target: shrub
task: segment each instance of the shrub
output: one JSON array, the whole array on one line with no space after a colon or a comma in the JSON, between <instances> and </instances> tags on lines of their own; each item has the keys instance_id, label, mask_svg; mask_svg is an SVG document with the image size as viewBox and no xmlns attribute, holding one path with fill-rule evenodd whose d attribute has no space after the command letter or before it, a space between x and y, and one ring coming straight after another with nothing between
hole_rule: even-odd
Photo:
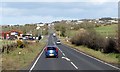
<instances>
[{"instance_id":1,"label":"shrub","mask_svg":"<svg viewBox=\"0 0 120 72\"><path fill-rule=\"evenodd\" d=\"M25 43L23 41L17 40L17 43L18 47L22 48L25 47Z\"/></svg>"},{"instance_id":2,"label":"shrub","mask_svg":"<svg viewBox=\"0 0 120 72\"><path fill-rule=\"evenodd\" d=\"M61 34L60 35L64 37L66 36L66 30L68 29L68 25L64 23L60 23L56 24L54 28L55 28L56 31L60 31Z\"/></svg>"},{"instance_id":3,"label":"shrub","mask_svg":"<svg viewBox=\"0 0 120 72\"><path fill-rule=\"evenodd\" d=\"M70 39L72 40L70 40L72 44L74 44L78 46L79 45L84 45L88 47L89 48L96 50L100 50L102 52L107 53L114 52L118 52L118 50L116 48L116 42L114 38L109 38L107 39L103 37L99 34L93 29L87 29L89 30L85 29L87 30L83 29L78 32L80 33L78 33L72 38Z\"/></svg>"},{"instance_id":4,"label":"shrub","mask_svg":"<svg viewBox=\"0 0 120 72\"><path fill-rule=\"evenodd\" d=\"M106 43L107 41L106 46L103 50L104 53L112 53L113 52L118 53L119 51L117 49L117 44L115 39L114 38L110 38L110 37L106 39Z\"/></svg>"},{"instance_id":5,"label":"shrub","mask_svg":"<svg viewBox=\"0 0 120 72\"><path fill-rule=\"evenodd\" d=\"M85 40L84 40L87 34L86 30L82 28L78 31L80 32L71 38L73 39L69 40L73 43L71 44L80 45L81 45L85 43Z\"/></svg>"}]
</instances>

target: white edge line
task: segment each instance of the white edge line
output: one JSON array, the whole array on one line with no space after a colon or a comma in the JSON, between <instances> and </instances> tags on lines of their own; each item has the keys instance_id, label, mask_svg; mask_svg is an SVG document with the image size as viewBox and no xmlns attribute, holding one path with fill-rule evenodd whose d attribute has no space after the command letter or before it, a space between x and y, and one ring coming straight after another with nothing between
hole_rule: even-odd
<instances>
[{"instance_id":1,"label":"white edge line","mask_svg":"<svg viewBox=\"0 0 120 72\"><path fill-rule=\"evenodd\" d=\"M35 66L38 60L41 56L44 51L45 47L44 47L42 51L39 55L34 63L30 69L30 71L28 72L31 72ZM48 43L47 41L47 43L46 46ZM49 37L48 36L48 38L49 38Z\"/></svg>"},{"instance_id":2,"label":"white edge line","mask_svg":"<svg viewBox=\"0 0 120 72\"><path fill-rule=\"evenodd\" d=\"M105 62L96 58L89 55L75 49L75 48L67 47L70 48L86 56L96 60L102 63L112 67L116 69L120 70L120 68L119 68L115 66ZM66 46L65 44L64 46Z\"/></svg>"},{"instance_id":3,"label":"white edge line","mask_svg":"<svg viewBox=\"0 0 120 72\"><path fill-rule=\"evenodd\" d=\"M28 72L31 72L35 66L37 62L41 56L44 51L45 47L44 47L42 51L39 55L34 63L30 69L30 71ZM47 41L47 43L46 46L48 43Z\"/></svg>"},{"instance_id":4,"label":"white edge line","mask_svg":"<svg viewBox=\"0 0 120 72\"><path fill-rule=\"evenodd\" d=\"M30 71L28 72L31 72L35 66L37 62L41 56L44 51L45 47L37 58L36 60L30 69Z\"/></svg>"},{"instance_id":5,"label":"white edge line","mask_svg":"<svg viewBox=\"0 0 120 72\"><path fill-rule=\"evenodd\" d=\"M77 70L78 68L72 61L71 63Z\"/></svg>"}]
</instances>

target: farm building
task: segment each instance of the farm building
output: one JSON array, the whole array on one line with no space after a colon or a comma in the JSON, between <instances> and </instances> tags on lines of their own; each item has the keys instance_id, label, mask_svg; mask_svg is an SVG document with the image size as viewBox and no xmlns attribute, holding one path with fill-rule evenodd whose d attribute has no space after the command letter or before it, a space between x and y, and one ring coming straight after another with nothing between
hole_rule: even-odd
<instances>
[{"instance_id":1,"label":"farm building","mask_svg":"<svg viewBox=\"0 0 120 72\"><path fill-rule=\"evenodd\" d=\"M22 32L14 30L6 32L3 32L1 33L2 37L2 39L11 39L12 40L17 39L18 36L22 36Z\"/></svg>"}]
</instances>

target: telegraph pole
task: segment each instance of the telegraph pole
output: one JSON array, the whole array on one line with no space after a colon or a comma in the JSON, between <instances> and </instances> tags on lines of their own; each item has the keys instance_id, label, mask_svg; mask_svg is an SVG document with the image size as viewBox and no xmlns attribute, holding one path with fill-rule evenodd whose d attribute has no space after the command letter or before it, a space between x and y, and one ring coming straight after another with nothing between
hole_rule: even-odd
<instances>
[{"instance_id":1,"label":"telegraph pole","mask_svg":"<svg viewBox=\"0 0 120 72\"><path fill-rule=\"evenodd\" d=\"M120 0L118 3L118 49L120 53Z\"/></svg>"}]
</instances>

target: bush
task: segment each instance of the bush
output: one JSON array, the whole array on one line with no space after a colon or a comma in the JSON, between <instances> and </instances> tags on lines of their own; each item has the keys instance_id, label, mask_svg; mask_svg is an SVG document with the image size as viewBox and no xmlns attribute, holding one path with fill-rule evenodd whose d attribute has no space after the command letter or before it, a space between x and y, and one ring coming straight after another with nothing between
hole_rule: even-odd
<instances>
[{"instance_id":1,"label":"bush","mask_svg":"<svg viewBox=\"0 0 120 72\"><path fill-rule=\"evenodd\" d=\"M66 36L66 30L68 29L67 24L63 23L58 23L60 24L56 24L55 27L54 27L56 31L60 31L60 35L64 37Z\"/></svg>"},{"instance_id":2,"label":"bush","mask_svg":"<svg viewBox=\"0 0 120 72\"><path fill-rule=\"evenodd\" d=\"M103 37L99 34L93 29L87 29L89 30L81 29L80 29L79 33L78 33L72 38L70 39L72 40L70 40L72 44L74 44L78 46L80 45L84 45L88 47L89 48L96 50L100 50L102 52L107 53L114 52L118 52L118 50L116 48L116 42L114 38L109 38L107 39Z\"/></svg>"},{"instance_id":3,"label":"bush","mask_svg":"<svg viewBox=\"0 0 120 72\"><path fill-rule=\"evenodd\" d=\"M103 50L104 53L112 53L113 52L118 53L119 51L117 49L117 44L115 39L114 38L110 38L110 37L106 39L107 44L106 45L106 46Z\"/></svg>"},{"instance_id":4,"label":"bush","mask_svg":"<svg viewBox=\"0 0 120 72\"><path fill-rule=\"evenodd\" d=\"M23 41L17 40L17 44L19 48L21 48L25 47L25 43Z\"/></svg>"},{"instance_id":5,"label":"bush","mask_svg":"<svg viewBox=\"0 0 120 72\"><path fill-rule=\"evenodd\" d=\"M82 45L83 44L83 40L87 33L85 29L83 29L83 28L78 31L80 32L71 38L73 39L69 40L73 43L72 44L78 45Z\"/></svg>"}]
</instances>

